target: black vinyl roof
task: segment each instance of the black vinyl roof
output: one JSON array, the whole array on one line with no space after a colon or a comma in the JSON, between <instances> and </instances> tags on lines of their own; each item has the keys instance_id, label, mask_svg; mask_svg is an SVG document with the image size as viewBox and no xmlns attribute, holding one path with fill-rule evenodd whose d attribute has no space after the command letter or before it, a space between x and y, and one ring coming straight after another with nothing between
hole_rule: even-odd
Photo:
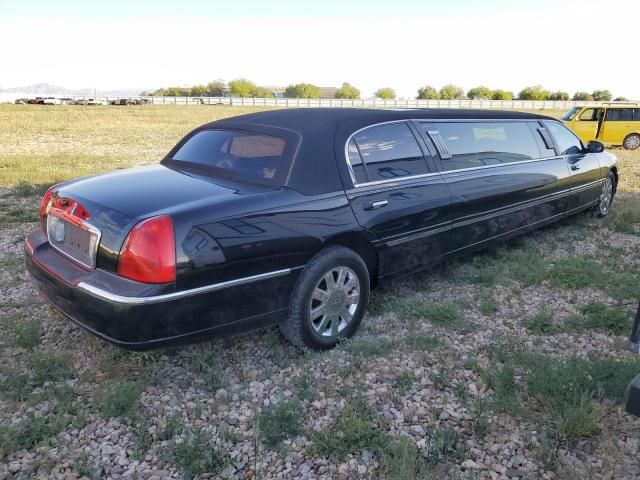
<instances>
[{"instance_id":1,"label":"black vinyl roof","mask_svg":"<svg viewBox=\"0 0 640 480\"><path fill-rule=\"evenodd\" d=\"M394 109L336 108L296 108L271 110L230 117L204 125L199 129L209 129L222 128L276 134L279 129L287 138L297 137L299 142L295 158L293 158L287 185L304 194L311 195L341 191L343 187L340 177L340 172L347 168L344 150L346 139L354 132L367 126L391 121L440 119L455 120L556 120L550 117L527 113L511 111L460 109Z\"/></svg>"},{"instance_id":2,"label":"black vinyl roof","mask_svg":"<svg viewBox=\"0 0 640 480\"><path fill-rule=\"evenodd\" d=\"M317 133L318 123L339 123L347 121L351 123L373 124L396 120L409 119L456 119L499 120L520 119L537 120L546 119L557 120L550 117L535 114L513 111L467 109L446 109L442 108L426 109L377 109L355 108L295 108L291 109L280 109L264 111L236 116L210 123L206 127L214 127L229 122L240 124L266 125L289 129L303 134L307 131Z\"/></svg>"}]
</instances>

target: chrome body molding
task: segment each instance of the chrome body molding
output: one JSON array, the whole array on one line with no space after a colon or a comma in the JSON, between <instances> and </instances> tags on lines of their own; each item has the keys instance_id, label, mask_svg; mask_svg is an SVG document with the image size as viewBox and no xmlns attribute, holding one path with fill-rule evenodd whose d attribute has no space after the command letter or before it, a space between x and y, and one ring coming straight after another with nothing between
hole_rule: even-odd
<instances>
[{"instance_id":1,"label":"chrome body molding","mask_svg":"<svg viewBox=\"0 0 640 480\"><path fill-rule=\"evenodd\" d=\"M293 270L297 270L303 267L289 268L241 278L195 288L164 294L146 297L132 297L124 296L112 293L83 281L78 283L76 287L97 298L113 303L129 305L145 305L172 301L181 299L196 295L212 292L246 284L278 277L290 274Z\"/></svg>"}]
</instances>

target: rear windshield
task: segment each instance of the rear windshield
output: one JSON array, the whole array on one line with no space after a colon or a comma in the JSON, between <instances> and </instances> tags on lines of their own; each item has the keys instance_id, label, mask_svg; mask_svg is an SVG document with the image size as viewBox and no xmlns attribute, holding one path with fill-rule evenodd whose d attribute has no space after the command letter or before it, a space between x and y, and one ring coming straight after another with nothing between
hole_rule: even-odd
<instances>
[{"instance_id":1,"label":"rear windshield","mask_svg":"<svg viewBox=\"0 0 640 480\"><path fill-rule=\"evenodd\" d=\"M172 156L172 160L211 168L212 172L217 172L222 176L244 181L266 185L279 186L289 167L289 163L285 157L285 139L269 135L227 130L202 130L190 137Z\"/></svg>"}]
</instances>

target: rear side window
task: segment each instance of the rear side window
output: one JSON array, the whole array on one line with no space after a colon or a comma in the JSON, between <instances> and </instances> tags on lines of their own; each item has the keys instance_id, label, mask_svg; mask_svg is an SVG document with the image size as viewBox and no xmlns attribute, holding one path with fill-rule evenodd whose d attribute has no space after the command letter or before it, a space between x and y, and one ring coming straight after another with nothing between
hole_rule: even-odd
<instances>
[{"instance_id":1,"label":"rear side window","mask_svg":"<svg viewBox=\"0 0 640 480\"><path fill-rule=\"evenodd\" d=\"M510 163L540 158L540 152L536 141L528 125L523 122L484 122L464 123L453 122L432 124L429 129L435 129L439 134L450 155L443 155L442 162L443 170L447 171Z\"/></svg>"},{"instance_id":2,"label":"rear side window","mask_svg":"<svg viewBox=\"0 0 640 480\"><path fill-rule=\"evenodd\" d=\"M401 122L372 127L356 134L349 143L348 148L349 160L357 183L361 183L388 180L428 173L426 162L421 150L413 134L405 122Z\"/></svg>"},{"instance_id":3,"label":"rear side window","mask_svg":"<svg viewBox=\"0 0 640 480\"><path fill-rule=\"evenodd\" d=\"M562 124L558 122L544 122L547 129L551 134L553 136L561 155L570 155L582 152L582 143L574 133Z\"/></svg>"},{"instance_id":4,"label":"rear side window","mask_svg":"<svg viewBox=\"0 0 640 480\"><path fill-rule=\"evenodd\" d=\"M635 110L634 108L634 121L640 121L640 108L636 108Z\"/></svg>"},{"instance_id":5,"label":"rear side window","mask_svg":"<svg viewBox=\"0 0 640 480\"><path fill-rule=\"evenodd\" d=\"M602 109L591 108L583 111L578 118L580 122L581 121L596 121L600 119L602 113Z\"/></svg>"},{"instance_id":6,"label":"rear side window","mask_svg":"<svg viewBox=\"0 0 640 480\"><path fill-rule=\"evenodd\" d=\"M173 155L172 160L209 167L224 175L254 183L270 185L277 185L281 176L289 165L284 155L286 141L282 138L268 135L226 130L203 130L190 137Z\"/></svg>"},{"instance_id":7,"label":"rear side window","mask_svg":"<svg viewBox=\"0 0 640 480\"><path fill-rule=\"evenodd\" d=\"M633 110L635 109L629 108L617 108L613 109L608 109L606 116L606 121L633 121Z\"/></svg>"}]
</instances>

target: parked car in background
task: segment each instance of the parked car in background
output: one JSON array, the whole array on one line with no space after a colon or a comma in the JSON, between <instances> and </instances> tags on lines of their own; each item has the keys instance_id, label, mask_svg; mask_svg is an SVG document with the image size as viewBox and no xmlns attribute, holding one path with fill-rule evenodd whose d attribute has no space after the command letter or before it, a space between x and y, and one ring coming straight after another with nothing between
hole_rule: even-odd
<instances>
[{"instance_id":1,"label":"parked car in background","mask_svg":"<svg viewBox=\"0 0 640 480\"><path fill-rule=\"evenodd\" d=\"M43 100L43 104L48 105L57 105L61 104L60 100L54 97L45 97Z\"/></svg>"},{"instance_id":2,"label":"parked car in background","mask_svg":"<svg viewBox=\"0 0 640 480\"><path fill-rule=\"evenodd\" d=\"M562 118L567 125L585 142L592 140L597 140L607 145L622 145L625 149L634 150L640 147L640 104L606 104L600 106L574 107L565 114Z\"/></svg>"},{"instance_id":3,"label":"parked car in background","mask_svg":"<svg viewBox=\"0 0 640 480\"><path fill-rule=\"evenodd\" d=\"M25 104L29 103L29 99L25 98L19 98L14 101L14 104L18 105L19 104Z\"/></svg>"},{"instance_id":4,"label":"parked car in background","mask_svg":"<svg viewBox=\"0 0 640 480\"><path fill-rule=\"evenodd\" d=\"M329 348L356 332L368 302L370 289L399 275L414 272L454 256L530 231L587 209L601 216L609 214L618 181L616 159L598 142L584 143L560 122L552 118L525 113L475 110L382 110L326 108L272 110L211 122L187 134L157 166L132 169L62 183L47 190L40 209L41 228L29 235L25 243L27 269L39 291L66 316L100 337L128 349L144 349L192 342L210 337L276 323L293 344L320 349Z\"/></svg>"},{"instance_id":5,"label":"parked car in background","mask_svg":"<svg viewBox=\"0 0 640 480\"><path fill-rule=\"evenodd\" d=\"M60 100L61 105L62 104L71 105L75 103L76 102L72 99L74 98L66 97L60 98Z\"/></svg>"},{"instance_id":6,"label":"parked car in background","mask_svg":"<svg viewBox=\"0 0 640 480\"><path fill-rule=\"evenodd\" d=\"M86 105L108 105L108 103L105 99L97 98L90 98L86 100Z\"/></svg>"}]
</instances>

